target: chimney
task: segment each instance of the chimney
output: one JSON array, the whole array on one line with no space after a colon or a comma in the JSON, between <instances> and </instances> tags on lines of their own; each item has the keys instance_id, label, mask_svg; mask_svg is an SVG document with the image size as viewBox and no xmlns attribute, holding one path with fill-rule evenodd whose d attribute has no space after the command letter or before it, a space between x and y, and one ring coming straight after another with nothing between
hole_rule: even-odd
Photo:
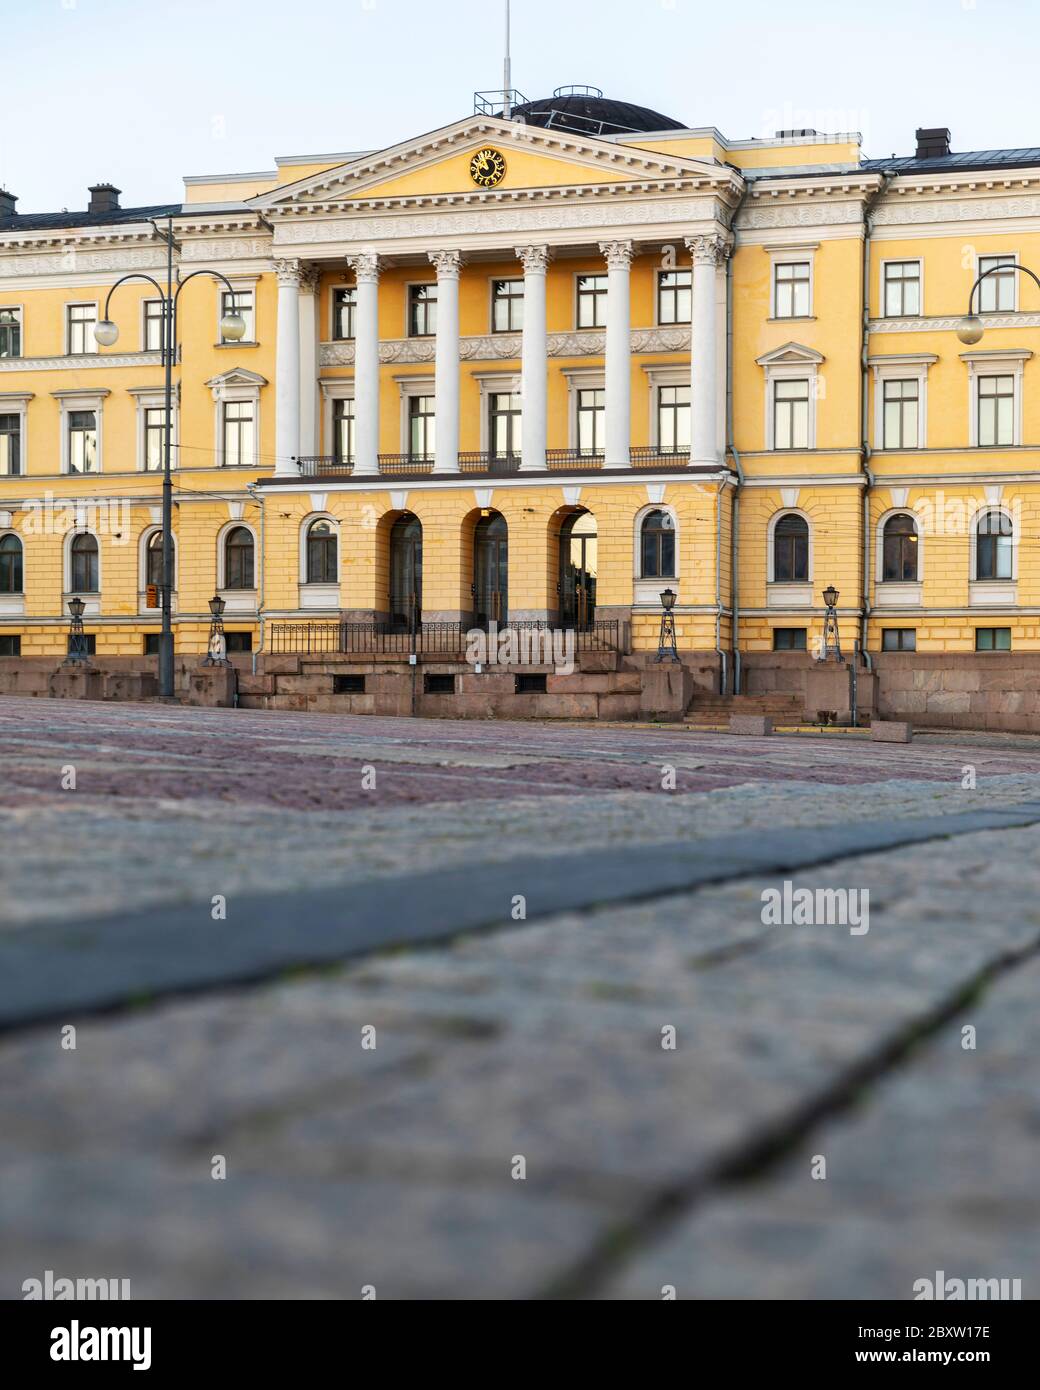
<instances>
[{"instance_id":1,"label":"chimney","mask_svg":"<svg viewBox=\"0 0 1040 1390\"><path fill-rule=\"evenodd\" d=\"M119 197L121 190L108 183L103 183L89 187L88 191L91 195L87 211L92 214L102 214L114 212L119 210Z\"/></svg>"},{"instance_id":2,"label":"chimney","mask_svg":"<svg viewBox=\"0 0 1040 1390\"><path fill-rule=\"evenodd\" d=\"M950 154L950 130L946 128L919 128L916 132L917 147L916 152L916 159L926 159L944 156Z\"/></svg>"},{"instance_id":3,"label":"chimney","mask_svg":"<svg viewBox=\"0 0 1040 1390\"><path fill-rule=\"evenodd\" d=\"M17 216L15 205L17 201L17 197L0 186L0 218L5 218Z\"/></svg>"}]
</instances>

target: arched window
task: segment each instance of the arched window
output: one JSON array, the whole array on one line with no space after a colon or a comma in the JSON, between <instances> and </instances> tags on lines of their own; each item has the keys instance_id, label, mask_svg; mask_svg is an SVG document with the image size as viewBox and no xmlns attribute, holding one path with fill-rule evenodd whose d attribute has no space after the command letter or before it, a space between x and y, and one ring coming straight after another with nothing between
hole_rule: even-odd
<instances>
[{"instance_id":1,"label":"arched window","mask_svg":"<svg viewBox=\"0 0 1040 1390\"><path fill-rule=\"evenodd\" d=\"M238 526L229 531L225 539L225 555L224 588L229 589L251 590L254 586L254 538L249 528Z\"/></svg>"},{"instance_id":2,"label":"arched window","mask_svg":"<svg viewBox=\"0 0 1040 1390\"><path fill-rule=\"evenodd\" d=\"M809 527L805 518L794 513L789 513L780 517L773 530L773 579L778 582L804 582L809 580Z\"/></svg>"},{"instance_id":3,"label":"arched window","mask_svg":"<svg viewBox=\"0 0 1040 1390\"><path fill-rule=\"evenodd\" d=\"M331 522L325 519L318 519L311 523L307 533L306 554L306 582L317 584L333 584L338 582L338 550L336 533Z\"/></svg>"},{"instance_id":4,"label":"arched window","mask_svg":"<svg viewBox=\"0 0 1040 1390\"><path fill-rule=\"evenodd\" d=\"M910 514L900 513L889 518L884 525L882 549L882 580L888 582L917 582L919 574L919 546L916 522Z\"/></svg>"},{"instance_id":5,"label":"arched window","mask_svg":"<svg viewBox=\"0 0 1040 1390\"><path fill-rule=\"evenodd\" d=\"M995 579L1011 579L1013 575L1013 528L1010 516L1002 510L991 510L980 517L976 533L976 578L980 580Z\"/></svg>"},{"instance_id":6,"label":"arched window","mask_svg":"<svg viewBox=\"0 0 1040 1390\"><path fill-rule=\"evenodd\" d=\"M20 539L10 533L0 538L0 593L9 594L20 594L23 589L23 549Z\"/></svg>"},{"instance_id":7,"label":"arched window","mask_svg":"<svg viewBox=\"0 0 1040 1390\"><path fill-rule=\"evenodd\" d=\"M508 526L504 516L496 512L480 518L474 529L474 575L473 590L475 606L474 618L477 626L486 628L492 620L504 626L508 621Z\"/></svg>"},{"instance_id":8,"label":"arched window","mask_svg":"<svg viewBox=\"0 0 1040 1390\"><path fill-rule=\"evenodd\" d=\"M70 591L74 593L99 593L99 560L98 543L95 537L88 533L80 533L73 537L70 548Z\"/></svg>"},{"instance_id":9,"label":"arched window","mask_svg":"<svg viewBox=\"0 0 1040 1390\"><path fill-rule=\"evenodd\" d=\"M643 520L641 527L641 575L645 578L675 578L675 525L671 513L658 509L648 513Z\"/></svg>"},{"instance_id":10,"label":"arched window","mask_svg":"<svg viewBox=\"0 0 1040 1390\"><path fill-rule=\"evenodd\" d=\"M148 538L145 557L145 585L161 585L163 581L163 531L155 531Z\"/></svg>"}]
</instances>

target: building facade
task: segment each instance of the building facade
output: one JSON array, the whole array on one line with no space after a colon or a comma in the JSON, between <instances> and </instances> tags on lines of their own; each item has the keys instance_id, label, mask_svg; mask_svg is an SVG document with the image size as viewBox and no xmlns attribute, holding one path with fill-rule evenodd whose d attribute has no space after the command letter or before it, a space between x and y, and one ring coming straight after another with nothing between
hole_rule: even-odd
<instances>
[{"instance_id":1,"label":"building facade","mask_svg":"<svg viewBox=\"0 0 1040 1390\"><path fill-rule=\"evenodd\" d=\"M223 596L232 651L290 651L344 632L537 623L595 633L650 661L657 651L662 589L674 591L678 649L728 691L774 653L811 654L824 629L824 588L835 587L841 646L868 666L884 653L961 654L1040 651L1040 573L1034 544L1040 491L1040 288L1018 266L1040 270L1040 149L951 155L946 132L921 132L914 155L870 162L855 135L779 131L775 139L737 141L589 93L561 90L553 99L472 117L382 151L282 159L271 173L187 179L181 203L123 210L112 187L96 186L87 213L18 214L13 196L0 191L0 656L60 658L67 648L69 599L84 599L86 631L98 656L142 656L155 649L161 577L162 324L156 284L133 278L111 294L119 342L101 349L92 334L112 286L131 273L165 284L165 229L173 227L179 295L174 406L174 629L179 653L205 651L212 594ZM975 299L985 334L967 347L955 332L978 274L988 270ZM221 341L220 318L231 307L247 320L242 341Z\"/></svg>"}]
</instances>

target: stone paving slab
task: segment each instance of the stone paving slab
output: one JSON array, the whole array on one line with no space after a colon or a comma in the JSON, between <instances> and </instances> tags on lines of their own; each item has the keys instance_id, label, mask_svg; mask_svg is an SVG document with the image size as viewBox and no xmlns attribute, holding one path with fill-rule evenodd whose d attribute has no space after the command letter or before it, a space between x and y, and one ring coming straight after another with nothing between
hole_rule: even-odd
<instances>
[{"instance_id":1,"label":"stone paving slab","mask_svg":"<svg viewBox=\"0 0 1040 1390\"><path fill-rule=\"evenodd\" d=\"M377 1283L381 1297L526 1297L561 1289L582 1296L617 1287L624 1296L651 1296L642 1261L654 1247L662 1205L712 1200L721 1173L768 1141L794 1142L848 1094L882 1095L872 1070L896 1071L898 1046L955 1011L962 993L1040 942L1040 830L1013 828L840 861L794 883L871 889L870 931L763 926L760 881L746 880L640 904L565 915L436 948L368 960L347 970L85 1022L74 1054L60 1051L56 1026L0 1042L0 1156L9 1179L0 1190L0 1290L44 1269L132 1277L136 1287L167 1297L338 1296L364 1282ZM918 1258L912 1224L886 1224L883 1240L902 1252L874 1270L836 1268L848 1245L832 1229L813 1279L825 1289L829 1267L849 1296L906 1297L903 1271ZM986 1216L991 1169L973 1169L969 1155L941 1180L958 1182L959 1204L974 1200L971 1228L991 1232L991 1255L1036 1278L1038 1256L1023 1264L1021 1232ZM907 1109L878 1106L874 1183L905 1181L898 1166ZM961 1104L946 1112L938 1086L911 1054L904 1060L907 1086L937 1091L927 1118L937 1153L965 1118ZM1022 1110L987 1112L986 1139L1022 1161ZM851 1210L832 1178L825 1186L845 1218L871 1222L857 1187ZM231 1177L214 1183L207 1173L213 1153L227 1156ZM364 1024L377 1026L375 1052L359 1047ZM677 1027L676 1051L660 1048L661 1027ZM1006 1068L1025 1065L1008 1033ZM510 1176L517 1154L528 1162L523 1183ZM618 1281L637 1270L638 1292ZM802 1230L787 1254L811 1238Z\"/></svg>"},{"instance_id":2,"label":"stone paving slab","mask_svg":"<svg viewBox=\"0 0 1040 1390\"><path fill-rule=\"evenodd\" d=\"M951 1279L1021 1279L1021 1298L1040 1297L1040 1207L1034 1162L1040 1127L1040 1104L1031 1063L1040 1052L1040 961L1034 961L995 981L913 1059L913 1065L867 1090L852 1109L816 1129L776 1172L711 1193L689 1216L641 1251L601 1287L603 1298L660 1299L663 1284L673 1284L680 1299L912 1299L916 1282L942 1271ZM812 1179L811 1168L816 1154L826 1157L826 1180ZM976 1028L976 1050L964 1050L963 1026Z\"/></svg>"}]
</instances>

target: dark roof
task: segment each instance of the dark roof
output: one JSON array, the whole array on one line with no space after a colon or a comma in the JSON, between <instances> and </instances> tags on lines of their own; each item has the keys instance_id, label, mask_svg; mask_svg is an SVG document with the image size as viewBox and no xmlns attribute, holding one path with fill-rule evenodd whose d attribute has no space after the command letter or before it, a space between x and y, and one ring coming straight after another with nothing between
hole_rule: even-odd
<instances>
[{"instance_id":1,"label":"dark roof","mask_svg":"<svg viewBox=\"0 0 1040 1390\"><path fill-rule=\"evenodd\" d=\"M102 213L92 213L88 211L65 211L53 213L28 213L0 219L0 232L25 230L30 231L137 223L182 212L182 203L168 205L159 205L140 208L124 208Z\"/></svg>"},{"instance_id":2,"label":"dark roof","mask_svg":"<svg viewBox=\"0 0 1040 1390\"><path fill-rule=\"evenodd\" d=\"M561 92L545 99L526 102L514 108L513 117L523 117L528 124L593 136L637 132L686 129L685 124L645 107L582 92Z\"/></svg>"},{"instance_id":3,"label":"dark roof","mask_svg":"<svg viewBox=\"0 0 1040 1390\"><path fill-rule=\"evenodd\" d=\"M865 160L860 167L863 171L897 174L956 172L974 169L988 169L1033 166L1040 165L1040 147L1017 148L955 153L919 158L913 156L893 157L886 159Z\"/></svg>"}]
</instances>

